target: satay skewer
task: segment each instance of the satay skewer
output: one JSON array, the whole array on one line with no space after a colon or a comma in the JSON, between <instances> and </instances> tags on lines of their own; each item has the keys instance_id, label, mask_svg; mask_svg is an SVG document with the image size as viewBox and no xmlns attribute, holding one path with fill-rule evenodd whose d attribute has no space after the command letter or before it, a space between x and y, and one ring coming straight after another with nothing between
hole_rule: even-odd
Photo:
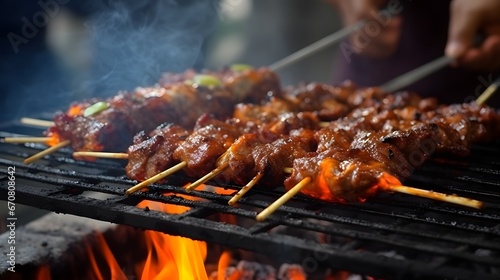
<instances>
[{"instance_id":1,"label":"satay skewer","mask_svg":"<svg viewBox=\"0 0 500 280\"><path fill-rule=\"evenodd\" d=\"M126 191L126 195L129 195L163 179L183 169L187 164L187 162L183 161L153 176L130 188ZM102 152L74 152L73 155L75 157L92 157L101 158L122 159L128 159L129 155L126 153Z\"/></svg>"},{"instance_id":2,"label":"satay skewer","mask_svg":"<svg viewBox=\"0 0 500 280\"><path fill-rule=\"evenodd\" d=\"M298 183L292 188L284 194L281 197L271 204L257 215L256 218L257 221L262 221L266 219L280 207L297 194L306 186L310 183L311 179L310 177L306 177Z\"/></svg>"},{"instance_id":3,"label":"satay skewer","mask_svg":"<svg viewBox=\"0 0 500 280\"><path fill-rule=\"evenodd\" d=\"M73 153L73 157L90 157L103 158L122 159L128 159L129 155L126 153L105 152L96 152L86 151L82 151L80 152L75 152Z\"/></svg>"},{"instance_id":4,"label":"satay skewer","mask_svg":"<svg viewBox=\"0 0 500 280\"><path fill-rule=\"evenodd\" d=\"M149 182L143 184L139 184L127 190L127 195L137 191L166 177L182 169L177 167L176 165L146 180ZM92 157L101 158L124 159L128 159L128 153L96 152L81 152L74 152L72 157ZM201 178L185 187L189 192L214 177L224 170L228 165L226 164L218 167L212 171ZM188 163L184 162L181 162L182 168ZM242 197L246 191L240 194ZM247 191L252 187L251 185ZM253 184L257 183L256 180ZM161 176L157 175L164 174ZM263 173L259 178L262 177ZM237 200L233 201L236 202Z\"/></svg>"},{"instance_id":5,"label":"satay skewer","mask_svg":"<svg viewBox=\"0 0 500 280\"><path fill-rule=\"evenodd\" d=\"M46 143L51 141L54 139L51 137L1 137L0 140L0 142L7 143Z\"/></svg>"},{"instance_id":6,"label":"satay skewer","mask_svg":"<svg viewBox=\"0 0 500 280\"><path fill-rule=\"evenodd\" d=\"M70 142L69 140L65 140L65 141L59 143L40 152L30 157L25 159L24 162L25 164L29 164L45 156L55 152L60 149L70 144Z\"/></svg>"},{"instance_id":7,"label":"satay skewer","mask_svg":"<svg viewBox=\"0 0 500 280\"><path fill-rule=\"evenodd\" d=\"M484 104L487 100L493 96L493 94L497 92L500 85L500 77L498 77L487 89L476 99L476 103L480 105Z\"/></svg>"},{"instance_id":8,"label":"satay skewer","mask_svg":"<svg viewBox=\"0 0 500 280\"><path fill-rule=\"evenodd\" d=\"M480 209L484 207L484 202L451 194L446 194L422 189L400 185L389 185L381 188L381 190L388 192L395 192L407 194L414 196L422 197L450 203L473 208ZM311 179L310 177L306 177L284 194L278 199L262 211L256 216L256 221L262 221L266 219L280 207L301 191L306 185L310 183Z\"/></svg>"},{"instance_id":9,"label":"satay skewer","mask_svg":"<svg viewBox=\"0 0 500 280\"><path fill-rule=\"evenodd\" d=\"M228 205L233 205L237 202L254 186L258 183L263 176L264 174L263 172L259 172L245 185L228 201ZM287 167L285 168L284 168L283 172L288 174L292 173L292 168L288 167Z\"/></svg>"},{"instance_id":10,"label":"satay skewer","mask_svg":"<svg viewBox=\"0 0 500 280\"><path fill-rule=\"evenodd\" d=\"M228 202L228 205L233 205L241 199L253 186L257 184L262 177L263 177L264 173L260 172L255 176L254 175L253 179L240 189L237 194L232 197Z\"/></svg>"},{"instance_id":11,"label":"satay skewer","mask_svg":"<svg viewBox=\"0 0 500 280\"><path fill-rule=\"evenodd\" d=\"M216 176L223 171L228 167L228 163L224 163L213 170L207 174L196 181L192 183L185 187L185 188L187 191L191 191L195 189L200 185L203 184L209 180Z\"/></svg>"},{"instance_id":12,"label":"satay skewer","mask_svg":"<svg viewBox=\"0 0 500 280\"><path fill-rule=\"evenodd\" d=\"M481 201L459 196L452 194L447 194L408 186L398 185L388 185L390 186L380 188L383 190L390 192L396 192L436 200L469 207L479 209L483 207L484 203ZM260 179L263 175L263 173L259 173L246 185L229 201L228 205L233 205L247 193ZM283 169L285 173L292 173L292 167L287 167Z\"/></svg>"},{"instance_id":13,"label":"satay skewer","mask_svg":"<svg viewBox=\"0 0 500 280\"><path fill-rule=\"evenodd\" d=\"M416 188L407 186L399 185L392 185L383 190L385 191L402 193L431 199L450 203L469 207L473 208L480 209L484 207L484 202L451 194L446 194L433 191Z\"/></svg>"},{"instance_id":14,"label":"satay skewer","mask_svg":"<svg viewBox=\"0 0 500 280\"><path fill-rule=\"evenodd\" d=\"M23 124L35 126L45 128L47 128L55 125L53 121L43 120L31 118L24 117L20 119L20 122Z\"/></svg>"},{"instance_id":15,"label":"satay skewer","mask_svg":"<svg viewBox=\"0 0 500 280\"><path fill-rule=\"evenodd\" d=\"M184 168L187 164L187 162L180 162L172 167L162 172L161 172L154 176L126 190L125 195L129 195L146 187L158 181L163 179L172 174Z\"/></svg>"}]
</instances>

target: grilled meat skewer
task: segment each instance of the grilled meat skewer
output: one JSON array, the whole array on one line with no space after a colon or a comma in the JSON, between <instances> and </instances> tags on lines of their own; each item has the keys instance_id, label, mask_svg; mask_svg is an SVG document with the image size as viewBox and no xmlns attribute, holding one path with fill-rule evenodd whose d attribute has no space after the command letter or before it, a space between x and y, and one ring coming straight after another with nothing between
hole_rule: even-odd
<instances>
[{"instance_id":1,"label":"grilled meat skewer","mask_svg":"<svg viewBox=\"0 0 500 280\"><path fill-rule=\"evenodd\" d=\"M121 93L107 100L94 100L73 105L67 113L60 112L55 115L54 120L55 125L48 130L47 134L61 140L70 140L74 151L123 151L129 146L134 135L142 130L149 131L153 129L161 123L172 122L184 127L192 127L199 116L205 113L211 113L217 117L223 118L231 116L235 104L242 102L260 100L269 96L281 94L278 78L273 72L263 68L255 70L251 69L241 72L223 73L228 83L213 84L205 86L196 83L190 84L180 82L148 88L140 88L132 93Z\"/></svg>"},{"instance_id":2,"label":"grilled meat skewer","mask_svg":"<svg viewBox=\"0 0 500 280\"><path fill-rule=\"evenodd\" d=\"M442 107L434 112L428 112L420 117L424 121L394 121L388 120L383 126L387 131L359 131L346 142L345 138L351 134L341 130L324 129L317 133L323 135L323 141L338 144L334 147L319 149L315 155L294 160L291 176L285 182L285 186L289 189L308 177L312 180L302 189L303 193L323 200L337 202L362 201L375 193L389 181L398 182L405 179L431 155L435 152L450 153L463 156L469 152L472 144L498 138L500 134L500 115L493 109L472 103ZM332 140L327 138L343 137L343 140ZM318 147L324 147L320 140Z\"/></svg>"},{"instance_id":3,"label":"grilled meat skewer","mask_svg":"<svg viewBox=\"0 0 500 280\"><path fill-rule=\"evenodd\" d=\"M267 139L266 142L274 141L284 134L288 134L291 130L302 127L308 127L312 129L319 129L319 121L311 114L304 113L294 114L288 113L268 123L258 123L257 121L249 123L243 123L236 119L229 119L223 122L206 115L199 118L192 133L176 125L165 125L158 128L147 137L142 132L135 137L134 144L128 148L129 160L126 171L129 178L141 181L151 177L178 162L184 162L189 163L184 170L188 175L201 177L213 168L219 156L225 153L237 138L241 135L254 132L261 139Z\"/></svg>"}]
</instances>

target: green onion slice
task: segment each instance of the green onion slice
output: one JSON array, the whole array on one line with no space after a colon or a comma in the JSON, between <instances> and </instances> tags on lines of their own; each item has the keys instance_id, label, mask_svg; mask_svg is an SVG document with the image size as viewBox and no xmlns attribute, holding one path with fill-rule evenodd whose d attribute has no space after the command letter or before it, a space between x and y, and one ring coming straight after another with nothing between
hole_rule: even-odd
<instances>
[{"instance_id":1,"label":"green onion slice","mask_svg":"<svg viewBox=\"0 0 500 280\"><path fill-rule=\"evenodd\" d=\"M234 64L230 66L230 68L232 71L241 72L248 70L254 69L253 68L253 67L249 65L245 64Z\"/></svg>"},{"instance_id":2,"label":"green onion slice","mask_svg":"<svg viewBox=\"0 0 500 280\"><path fill-rule=\"evenodd\" d=\"M222 84L221 80L217 77L212 75L203 74L199 74L193 77L193 83L199 86L210 87L219 86L223 85Z\"/></svg>"},{"instance_id":3,"label":"green onion slice","mask_svg":"<svg viewBox=\"0 0 500 280\"><path fill-rule=\"evenodd\" d=\"M94 115L108 108L109 107L108 103L104 102L98 102L86 108L83 113L83 116L87 117L90 116Z\"/></svg>"}]
</instances>

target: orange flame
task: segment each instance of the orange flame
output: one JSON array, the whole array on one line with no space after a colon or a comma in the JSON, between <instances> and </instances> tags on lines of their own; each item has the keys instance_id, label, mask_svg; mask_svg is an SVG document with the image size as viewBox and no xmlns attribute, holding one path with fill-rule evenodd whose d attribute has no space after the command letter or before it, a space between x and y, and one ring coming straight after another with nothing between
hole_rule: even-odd
<instances>
[{"instance_id":1,"label":"orange flame","mask_svg":"<svg viewBox=\"0 0 500 280\"><path fill-rule=\"evenodd\" d=\"M204 263L207 252L207 246L205 242L192 240L184 237L172 236L154 231L145 230L146 242L149 253L145 262L136 267L137 274L141 276L140 280L153 279L208 279ZM157 202L147 201L143 201L137 207L148 207L153 210L162 211L171 214L179 214L184 212L190 208L176 205L170 205Z\"/></svg>"},{"instance_id":2,"label":"orange flame","mask_svg":"<svg viewBox=\"0 0 500 280\"><path fill-rule=\"evenodd\" d=\"M127 279L127 278L121 269L113 254L107 244L101 233L96 236L97 239L98 247L104 258L109 269L109 273L110 277L109 279ZM87 250L89 257L90 262L96 279L100 280L107 279L102 274L99 266L98 265L91 247L87 243Z\"/></svg>"},{"instance_id":3,"label":"orange flame","mask_svg":"<svg viewBox=\"0 0 500 280\"><path fill-rule=\"evenodd\" d=\"M192 279L209 280L204 263L207 256L207 246L206 242L198 241L187 238L176 236L171 236L163 233L147 230L144 233L148 253L145 261L135 266L135 271L138 279L144 280L153 279L172 279L177 280ZM102 234L97 234L97 245L93 249L91 245L87 244L86 249L89 259L93 279L127 279L126 275L121 269L117 261ZM170 214L177 215L188 211L190 207L179 205L174 205L151 201L143 201L136 206L142 208L148 207L150 210L161 211ZM225 279L225 272L231 260L231 256L229 252L224 252L220 258L218 269L219 273L218 279ZM41 266L36 273L36 280L51 280L50 270L48 266ZM186 195L174 194L190 200L198 199L198 198ZM235 273L228 279L239 279L240 273ZM216 192L229 193L227 190L216 190ZM164 193L164 195L173 195L170 193ZM94 249L98 247L98 251Z\"/></svg>"},{"instance_id":4,"label":"orange flame","mask_svg":"<svg viewBox=\"0 0 500 280\"><path fill-rule=\"evenodd\" d=\"M231 253L228 251L224 251L221 255L219 259L217 275L217 280L225 280L225 278L226 270L229 265L231 261Z\"/></svg>"}]
</instances>

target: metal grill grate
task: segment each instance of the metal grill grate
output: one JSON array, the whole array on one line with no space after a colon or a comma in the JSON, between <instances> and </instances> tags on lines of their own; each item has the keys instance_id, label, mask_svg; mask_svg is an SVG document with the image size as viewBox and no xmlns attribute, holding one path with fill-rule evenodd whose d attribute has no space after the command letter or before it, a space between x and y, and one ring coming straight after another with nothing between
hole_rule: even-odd
<instances>
[{"instance_id":1,"label":"metal grill grate","mask_svg":"<svg viewBox=\"0 0 500 280\"><path fill-rule=\"evenodd\" d=\"M21 163L24 158L45 147L38 145L14 145L1 143L0 148L0 199L7 200L7 166L16 166L16 202L52 211L71 214L173 234L267 254L285 262L302 263L309 272L320 266L384 278L429 278L498 279L500 274L500 151L494 146L475 147L470 158L437 158L428 162L405 183L412 186L449 193L454 193L486 202L488 207L479 211L400 194L381 194L365 203L344 205L326 203L298 195L265 222L259 223L254 221L255 214L283 194L283 189L269 190L253 190L234 208L226 204L232 195L222 195L207 191L186 192L181 186L189 180L181 176L175 176L166 184L152 186L149 193L138 193L128 197L123 196L124 190L136 183L124 176L124 164L114 161L81 162L71 159L70 150L63 150L30 166ZM144 199L189 207L188 211L175 215L134 207ZM214 218L221 215L234 216L240 221L239 225L221 222ZM95 198L94 193L106 194L107 198ZM223 188L237 190L238 186L226 185ZM180 195L189 195L198 199L191 200ZM11 136L1 132L0 136Z\"/></svg>"}]
</instances>

